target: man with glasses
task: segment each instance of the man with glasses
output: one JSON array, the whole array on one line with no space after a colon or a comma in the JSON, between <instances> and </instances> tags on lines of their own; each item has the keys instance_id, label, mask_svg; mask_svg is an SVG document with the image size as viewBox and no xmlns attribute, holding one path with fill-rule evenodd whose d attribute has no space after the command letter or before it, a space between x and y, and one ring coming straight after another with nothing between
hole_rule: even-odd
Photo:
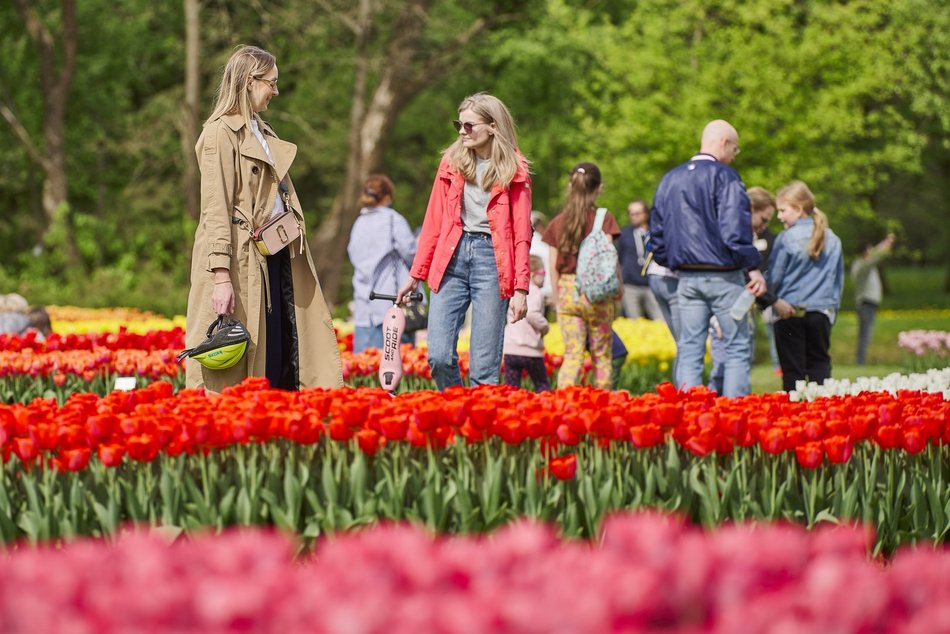
<instances>
[{"instance_id":1,"label":"man with glasses","mask_svg":"<svg viewBox=\"0 0 950 634\"><path fill-rule=\"evenodd\" d=\"M656 262L675 271L679 277L677 296L680 312L675 383L682 388L701 385L707 334L711 316L716 315L722 333L726 352L723 396L741 396L749 393L750 349L748 310L754 297L765 293L766 283L759 270L760 256L753 243L749 198L739 175L730 165L740 151L736 128L724 120L714 120L706 125L702 134L700 151L688 161L667 173L659 183L653 202L650 242Z\"/></svg>"}]
</instances>

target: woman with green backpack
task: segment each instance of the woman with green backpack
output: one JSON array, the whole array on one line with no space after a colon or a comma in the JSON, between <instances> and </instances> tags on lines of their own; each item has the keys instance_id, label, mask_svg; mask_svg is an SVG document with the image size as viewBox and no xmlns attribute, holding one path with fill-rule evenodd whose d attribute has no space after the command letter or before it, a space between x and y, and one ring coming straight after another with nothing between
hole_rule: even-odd
<instances>
[{"instance_id":1,"label":"woman with green backpack","mask_svg":"<svg viewBox=\"0 0 950 634\"><path fill-rule=\"evenodd\" d=\"M565 349L563 362L558 374L557 388L577 384L580 378L585 350L589 345L594 371L594 386L606 389L611 389L612 360L611 351L611 325L614 319L616 303L623 295L619 262L613 243L622 231L616 219L603 208L596 208L596 201L603 188L600 170L594 163L580 162L571 172L566 203L561 213L554 218L544 233L543 240L551 246L549 268L552 272L552 286L555 290L557 314Z\"/></svg>"}]
</instances>

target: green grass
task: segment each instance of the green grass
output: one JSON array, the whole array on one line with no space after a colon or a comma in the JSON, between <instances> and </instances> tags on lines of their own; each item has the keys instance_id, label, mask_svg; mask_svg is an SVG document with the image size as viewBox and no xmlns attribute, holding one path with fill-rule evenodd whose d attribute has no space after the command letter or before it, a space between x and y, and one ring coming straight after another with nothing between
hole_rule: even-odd
<instances>
[{"instance_id":1,"label":"green grass","mask_svg":"<svg viewBox=\"0 0 950 634\"><path fill-rule=\"evenodd\" d=\"M950 294L945 289L947 268L940 266L921 266L889 264L885 262L881 269L884 286L884 294L883 309L902 310L926 308L950 308ZM842 309L848 311L854 310L854 289L846 266L845 285L842 298Z\"/></svg>"}]
</instances>

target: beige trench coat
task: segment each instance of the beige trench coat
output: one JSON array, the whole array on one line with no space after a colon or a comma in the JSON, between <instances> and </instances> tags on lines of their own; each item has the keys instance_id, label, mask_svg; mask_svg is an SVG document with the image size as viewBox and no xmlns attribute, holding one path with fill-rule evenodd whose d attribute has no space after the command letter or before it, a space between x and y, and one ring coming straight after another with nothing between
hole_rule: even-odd
<instances>
[{"instance_id":1,"label":"beige trench coat","mask_svg":"<svg viewBox=\"0 0 950 634\"><path fill-rule=\"evenodd\" d=\"M260 131L267 136L274 162L270 163L262 146L240 114L225 116L206 124L196 146L196 153L201 173L201 211L193 249L186 329L186 346L192 348L205 339L208 326L217 318L211 306L214 268L228 268L235 293L235 317L245 324L251 337L246 356L234 367L224 370L209 370L192 359L186 359L186 386L219 391L248 377L265 375L267 262L252 242L248 228L257 228L269 219L278 191L279 183L286 178L293 209L300 210L300 203L287 173L298 151L295 145L278 139L270 127L262 122ZM299 381L301 387L337 387L343 384L339 349L329 311L322 293L307 243L304 239L285 248L290 249L299 354ZM298 217L305 236L306 230L302 216Z\"/></svg>"}]
</instances>

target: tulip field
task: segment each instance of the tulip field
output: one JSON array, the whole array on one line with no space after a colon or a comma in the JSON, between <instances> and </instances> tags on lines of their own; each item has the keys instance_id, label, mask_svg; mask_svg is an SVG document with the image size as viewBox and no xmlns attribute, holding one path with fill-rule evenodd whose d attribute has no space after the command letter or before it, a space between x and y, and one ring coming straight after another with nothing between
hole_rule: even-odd
<instances>
[{"instance_id":1,"label":"tulip field","mask_svg":"<svg viewBox=\"0 0 950 634\"><path fill-rule=\"evenodd\" d=\"M339 329L347 386L335 389L271 390L263 378L251 378L214 396L186 388L175 356L185 343L181 322L138 313L54 309L51 337L0 335L0 542L0 631L233 631L629 631L726 632L745 631L950 632L950 555L944 549L950 529L950 369L799 386L796 391L725 399L702 387L679 391L668 381L671 343L644 321L619 320L617 330L630 349L619 391L582 386L540 393L503 386L434 390L423 348L404 347L405 384L394 396L374 386L379 352L351 353L352 336ZM561 362L557 330L549 334L546 363L552 376ZM134 390L112 390L119 376L132 377ZM154 587L148 602L133 588Z\"/></svg>"}]
</instances>

